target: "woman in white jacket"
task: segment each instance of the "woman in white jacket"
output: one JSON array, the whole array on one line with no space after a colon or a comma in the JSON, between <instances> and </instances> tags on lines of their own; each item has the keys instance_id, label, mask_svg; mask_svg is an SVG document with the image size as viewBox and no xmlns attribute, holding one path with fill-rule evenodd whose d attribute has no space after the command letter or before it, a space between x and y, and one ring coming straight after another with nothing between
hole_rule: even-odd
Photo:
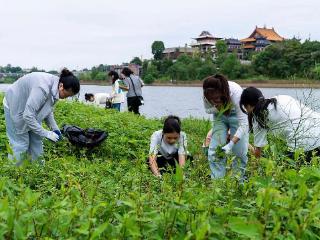
<instances>
[{"instance_id":1,"label":"woman in white jacket","mask_svg":"<svg viewBox=\"0 0 320 240\"><path fill-rule=\"evenodd\" d=\"M113 109L117 109L119 112L121 109L121 105L124 101L124 96L123 91L120 87L121 81L117 72L113 71L110 71L108 75L111 77L112 85L112 91L111 95L112 101L112 107Z\"/></svg>"},{"instance_id":2,"label":"woman in white jacket","mask_svg":"<svg viewBox=\"0 0 320 240\"><path fill-rule=\"evenodd\" d=\"M53 109L54 105L59 99L63 99L74 95L78 93L80 89L80 82L69 70L65 69L61 72L60 77L51 74L40 72L36 72L28 74L18 79L15 83L11 85L7 91L3 101L5 116L7 136L14 155L9 155L9 159L17 159L17 165L20 165L24 159L24 154L31 155L33 161L42 155L43 151L42 139L47 138L54 142L58 141L60 137L60 132L57 124L54 118ZM42 121L45 121L50 130L42 128Z\"/></svg>"},{"instance_id":3,"label":"woman in white jacket","mask_svg":"<svg viewBox=\"0 0 320 240\"><path fill-rule=\"evenodd\" d=\"M287 141L289 156L293 156L294 151L301 148L306 154L306 160L310 160L313 151L320 156L320 113L314 111L299 101L287 95L280 95L267 99L265 98L260 90L254 87L248 87L242 93L240 101L240 106L243 112L248 114L249 123L250 127L253 131L254 137L254 155L259 158L261 155L262 148L267 145L267 134L268 132Z\"/></svg>"}]
</instances>

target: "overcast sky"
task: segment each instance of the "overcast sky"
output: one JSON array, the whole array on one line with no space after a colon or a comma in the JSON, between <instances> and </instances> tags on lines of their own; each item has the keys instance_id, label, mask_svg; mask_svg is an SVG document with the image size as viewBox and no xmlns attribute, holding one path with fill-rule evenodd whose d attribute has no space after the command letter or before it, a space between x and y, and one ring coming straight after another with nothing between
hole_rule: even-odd
<instances>
[{"instance_id":1,"label":"overcast sky","mask_svg":"<svg viewBox=\"0 0 320 240\"><path fill-rule=\"evenodd\" d=\"M217 37L226 37L245 38L252 32L256 25L261 26L274 27L279 34L286 38L297 36L303 39L310 38L314 40L320 40L320 0L245 0L241 1L229 0L197 0L193 1L181 0L120 0L114 1L104 0L92 0L88 1L74 0L0 0L0 65L12 64L28 68L35 66L48 70L66 67L73 69L80 69L100 64L119 64L130 61L135 55L144 58L151 58L151 45L154 40L162 40L166 47L182 46L186 43L191 44L192 38L199 35L202 30L207 30Z\"/></svg>"}]
</instances>

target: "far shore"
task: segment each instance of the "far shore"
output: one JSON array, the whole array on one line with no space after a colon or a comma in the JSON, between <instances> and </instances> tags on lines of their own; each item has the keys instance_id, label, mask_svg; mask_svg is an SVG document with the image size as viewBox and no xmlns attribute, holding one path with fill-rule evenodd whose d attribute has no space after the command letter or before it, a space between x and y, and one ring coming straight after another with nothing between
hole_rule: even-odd
<instances>
[{"instance_id":1,"label":"far shore","mask_svg":"<svg viewBox=\"0 0 320 240\"><path fill-rule=\"evenodd\" d=\"M232 80L234 81L241 85L242 87L246 87L253 86L260 88L315 88L319 89L320 87L320 81L318 82L307 80ZM200 81L179 81L174 83L164 82L155 82L151 84L146 84L146 86L150 86L175 87L202 87L202 82ZM83 85L91 85L110 86L110 83L107 81L81 81L82 86Z\"/></svg>"}]
</instances>

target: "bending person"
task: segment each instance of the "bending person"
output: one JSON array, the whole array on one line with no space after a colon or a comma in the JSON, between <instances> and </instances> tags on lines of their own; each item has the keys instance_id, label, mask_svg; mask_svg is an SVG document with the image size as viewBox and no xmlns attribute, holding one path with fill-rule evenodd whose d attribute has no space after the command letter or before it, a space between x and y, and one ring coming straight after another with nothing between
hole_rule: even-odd
<instances>
[{"instance_id":1,"label":"bending person","mask_svg":"<svg viewBox=\"0 0 320 240\"><path fill-rule=\"evenodd\" d=\"M204 79L203 85L204 103L207 113L213 113L213 126L212 135L208 151L208 158L211 171L211 178L220 178L225 176L226 172L226 165L227 163L226 158L220 158L216 151L219 146L228 154L233 153L236 157L232 164L232 168L237 172L240 170L241 179L243 179L245 173L248 157L247 157L249 138L247 117L240 109L239 103L242 90L241 86L234 82L229 81L223 76L218 74ZM228 133L230 130L230 140L227 144Z\"/></svg>"},{"instance_id":2,"label":"bending person","mask_svg":"<svg viewBox=\"0 0 320 240\"><path fill-rule=\"evenodd\" d=\"M315 151L318 156L320 156L320 141L319 137L320 131L320 113L316 112L290 96L284 95L280 95L267 99L265 98L260 90L254 87L248 87L243 92L241 96L240 105L242 111L248 115L249 124L254 134L254 148L253 152L256 157L261 157L262 148L267 145L267 133L270 132L275 135L282 138L286 141L289 148L289 155L293 156L294 151L301 148L306 154L306 159L310 160L312 156L312 152Z\"/></svg>"},{"instance_id":3,"label":"bending person","mask_svg":"<svg viewBox=\"0 0 320 240\"><path fill-rule=\"evenodd\" d=\"M12 84L7 91L3 102L5 114L7 136L11 147L13 151L13 155L9 154L9 159L15 158L19 166L23 160L23 154L31 155L33 161L38 158L43 154L43 148L42 139L47 138L54 142L58 141L61 133L54 118L53 109L54 104L60 99L64 99L78 93L80 89L80 82L69 70L65 69L61 72L60 77L46 73L36 72L25 75ZM45 121L50 130L47 130L42 127L42 121Z\"/></svg>"},{"instance_id":4,"label":"bending person","mask_svg":"<svg viewBox=\"0 0 320 240\"><path fill-rule=\"evenodd\" d=\"M187 138L185 133L181 129L181 123L179 118L175 116L168 116L164 123L163 129L157 131L152 134L151 139L149 157L149 165L151 170L155 176L161 177L161 174L167 171L169 167L175 169L176 165L176 161L182 168L184 166L187 158Z\"/></svg>"}]
</instances>

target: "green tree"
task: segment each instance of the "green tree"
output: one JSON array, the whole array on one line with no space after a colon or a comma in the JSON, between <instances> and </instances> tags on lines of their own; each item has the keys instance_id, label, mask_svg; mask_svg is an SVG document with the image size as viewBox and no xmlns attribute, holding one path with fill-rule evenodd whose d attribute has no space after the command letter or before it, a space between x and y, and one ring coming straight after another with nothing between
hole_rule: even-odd
<instances>
[{"instance_id":1,"label":"green tree","mask_svg":"<svg viewBox=\"0 0 320 240\"><path fill-rule=\"evenodd\" d=\"M320 64L317 64L312 70L312 75L314 79L319 80L320 80Z\"/></svg>"},{"instance_id":2,"label":"green tree","mask_svg":"<svg viewBox=\"0 0 320 240\"><path fill-rule=\"evenodd\" d=\"M95 76L94 80L101 81L107 80L107 73L105 72L98 72Z\"/></svg>"},{"instance_id":3,"label":"green tree","mask_svg":"<svg viewBox=\"0 0 320 240\"><path fill-rule=\"evenodd\" d=\"M226 59L227 57L227 45L224 40L218 40L216 44L216 48L217 54L216 62L219 68L221 66Z\"/></svg>"},{"instance_id":4,"label":"green tree","mask_svg":"<svg viewBox=\"0 0 320 240\"><path fill-rule=\"evenodd\" d=\"M152 49L152 54L154 55L154 59L157 60L161 60L162 58L162 54L165 48L164 43L161 41L154 41L151 47Z\"/></svg>"},{"instance_id":5,"label":"green tree","mask_svg":"<svg viewBox=\"0 0 320 240\"><path fill-rule=\"evenodd\" d=\"M217 69L213 62L211 61L207 61L197 69L197 79L201 80L209 76L213 75L217 73Z\"/></svg>"},{"instance_id":6,"label":"green tree","mask_svg":"<svg viewBox=\"0 0 320 240\"><path fill-rule=\"evenodd\" d=\"M181 62L176 62L175 64L171 66L168 70L168 74L172 79L177 80L189 80L188 68L187 65L186 65Z\"/></svg>"},{"instance_id":7,"label":"green tree","mask_svg":"<svg viewBox=\"0 0 320 240\"><path fill-rule=\"evenodd\" d=\"M142 66L142 62L140 58L138 57L134 57L131 61L130 63L132 64L136 64L137 65Z\"/></svg>"},{"instance_id":8,"label":"green tree","mask_svg":"<svg viewBox=\"0 0 320 240\"><path fill-rule=\"evenodd\" d=\"M229 54L226 58L224 62L222 64L220 70L224 75L228 76L228 78L233 79L237 79L242 77L242 67L240 62L237 58L236 54Z\"/></svg>"},{"instance_id":9,"label":"green tree","mask_svg":"<svg viewBox=\"0 0 320 240\"><path fill-rule=\"evenodd\" d=\"M144 81L147 83L151 83L158 78L160 77L159 72L156 66L151 63L150 62L147 68L147 70L144 76Z\"/></svg>"}]
</instances>

